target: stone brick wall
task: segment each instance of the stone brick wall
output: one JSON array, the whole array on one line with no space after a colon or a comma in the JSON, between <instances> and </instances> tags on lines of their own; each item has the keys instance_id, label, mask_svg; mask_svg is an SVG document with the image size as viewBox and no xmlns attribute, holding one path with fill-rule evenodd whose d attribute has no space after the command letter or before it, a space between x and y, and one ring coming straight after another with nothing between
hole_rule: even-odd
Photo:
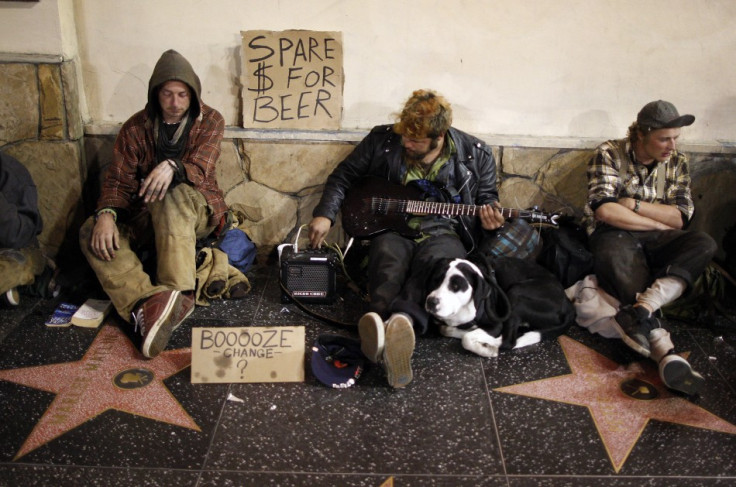
<instances>
[{"instance_id":1,"label":"stone brick wall","mask_svg":"<svg viewBox=\"0 0 736 487\"><path fill-rule=\"evenodd\" d=\"M0 148L26 165L37 184L44 227L40 240L49 257L57 259L78 251L76 235L83 219L94 210L101 179L110 160L116 130L85 135L79 110L79 93L74 74L76 60L39 59L38 61L0 62ZM320 142L254 139L239 135L226 138L223 142L217 177L229 205L239 205L247 213L250 237L264 250L292 238L299 226L308 222L320 196L324 182L331 171L357 144L359 136L349 141ZM501 204L506 207L525 209L534 206L549 212L562 212L580 217L586 196L586 165L593 149L543 148L496 145L494 151L499 167ZM723 152L690 151L693 177L693 193L697 209L693 227L707 231L720 243L725 230L736 220L736 155ZM345 243L339 222L328 237L329 242ZM237 129L229 129L228 133L238 133Z\"/></svg>"},{"instance_id":2,"label":"stone brick wall","mask_svg":"<svg viewBox=\"0 0 736 487\"><path fill-rule=\"evenodd\" d=\"M310 222L312 210L319 200L324 182L334 167L354 149L355 142L319 142L268 141L230 138L224 140L218 171L218 182L229 205L238 204L245 208L249 223L249 234L260 247L271 247L291 239L299 226ZM504 207L525 209L535 206L547 212L559 212L581 218L587 194L586 165L593 153L591 149L530 148L501 146L493 148L500 172L500 201ZM727 227L736 223L736 179L736 156L729 154L697 153L690 153L696 214L691 227L707 231L720 243ZM91 166L103 168L110 156L114 136L87 137L87 161L99 161ZM339 221L328 236L328 242L344 243L344 236Z\"/></svg>"},{"instance_id":3,"label":"stone brick wall","mask_svg":"<svg viewBox=\"0 0 736 487\"><path fill-rule=\"evenodd\" d=\"M75 61L39 57L38 62L0 62L0 150L16 158L27 167L38 188L39 198L39 207L43 220L43 230L40 236L40 243L48 257L55 259L61 248L68 242L67 234L76 232L82 215L82 191L85 173L82 155L83 126L79 108L79 94L75 73Z\"/></svg>"}]
</instances>

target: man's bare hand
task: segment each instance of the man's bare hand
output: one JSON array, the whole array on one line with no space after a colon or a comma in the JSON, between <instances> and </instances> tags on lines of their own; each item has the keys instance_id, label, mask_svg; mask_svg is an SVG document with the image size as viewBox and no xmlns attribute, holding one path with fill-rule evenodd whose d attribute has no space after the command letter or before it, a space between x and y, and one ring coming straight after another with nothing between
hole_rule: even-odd
<instances>
[{"instance_id":1,"label":"man's bare hand","mask_svg":"<svg viewBox=\"0 0 736 487\"><path fill-rule=\"evenodd\" d=\"M495 230L502 226L505 222L505 219L499 210L500 206L496 201L494 205L483 205L480 209L480 218L482 226L485 230Z\"/></svg>"},{"instance_id":2,"label":"man's bare hand","mask_svg":"<svg viewBox=\"0 0 736 487\"><path fill-rule=\"evenodd\" d=\"M159 163L144 180L137 195L144 198L144 202L148 203L152 201L163 199L174 177L174 169L167 159Z\"/></svg>"},{"instance_id":3,"label":"man's bare hand","mask_svg":"<svg viewBox=\"0 0 736 487\"><path fill-rule=\"evenodd\" d=\"M623 198L619 198L617 201L619 204L632 211L634 211L637 199L625 197Z\"/></svg>"},{"instance_id":4,"label":"man's bare hand","mask_svg":"<svg viewBox=\"0 0 736 487\"><path fill-rule=\"evenodd\" d=\"M331 225L331 220L325 217L314 217L309 225L309 234L310 246L313 248L319 248L330 229Z\"/></svg>"},{"instance_id":5,"label":"man's bare hand","mask_svg":"<svg viewBox=\"0 0 736 487\"><path fill-rule=\"evenodd\" d=\"M119 249L119 232L112 213L101 213L98 217L92 232L90 240L90 247L94 255L102 260L111 261L115 258L115 251Z\"/></svg>"}]
</instances>

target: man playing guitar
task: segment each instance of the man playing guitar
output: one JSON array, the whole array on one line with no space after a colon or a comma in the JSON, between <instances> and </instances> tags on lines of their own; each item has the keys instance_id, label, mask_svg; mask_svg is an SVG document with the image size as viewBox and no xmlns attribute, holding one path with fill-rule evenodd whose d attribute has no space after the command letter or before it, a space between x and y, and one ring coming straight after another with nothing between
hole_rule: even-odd
<instances>
[{"instance_id":1,"label":"man playing guitar","mask_svg":"<svg viewBox=\"0 0 736 487\"><path fill-rule=\"evenodd\" d=\"M407 101L395 124L374 127L349 156L339 164L328 178L320 201L314 210L309 229L310 244L315 248L320 246L339 212L347 193L366 176L381 178L388 184L417 185L424 189L424 198L430 201L477 206L478 210L471 215L420 214L412 216L406 223L416 233L411 236L391 231L372 237L369 254L368 287L371 310L360 318L358 325L363 353L372 361L384 365L390 386L397 388L405 387L412 380L411 359L415 342L415 333L422 334L428 330L429 316L423 308L426 292L424 284L433 263L442 258L462 258L494 237L506 221L498 206L496 163L490 147L479 139L452 127L452 110L445 98L430 90L416 90Z\"/></svg>"}]
</instances>

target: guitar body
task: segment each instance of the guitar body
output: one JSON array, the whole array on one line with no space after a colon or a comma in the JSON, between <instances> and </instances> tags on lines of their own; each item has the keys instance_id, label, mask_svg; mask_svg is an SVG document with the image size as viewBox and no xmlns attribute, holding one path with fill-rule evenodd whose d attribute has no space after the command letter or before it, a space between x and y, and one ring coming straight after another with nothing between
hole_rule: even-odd
<instances>
[{"instance_id":1,"label":"guitar body","mask_svg":"<svg viewBox=\"0 0 736 487\"><path fill-rule=\"evenodd\" d=\"M367 176L360 179L354 183L346 195L341 208L343 228L349 236L359 239L368 239L389 231L394 231L408 238L416 238L420 233L408 227L407 220L410 214L388 211L384 213L372 206L375 197L387 200L422 200L422 193L419 188L412 186L405 186L390 182L385 179L371 176Z\"/></svg>"}]
</instances>

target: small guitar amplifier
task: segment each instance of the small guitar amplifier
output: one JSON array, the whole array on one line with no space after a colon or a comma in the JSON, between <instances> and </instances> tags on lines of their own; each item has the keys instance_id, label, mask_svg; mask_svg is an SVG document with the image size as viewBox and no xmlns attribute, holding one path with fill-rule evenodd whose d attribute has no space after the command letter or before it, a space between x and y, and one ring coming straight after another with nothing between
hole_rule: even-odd
<instances>
[{"instance_id":1,"label":"small guitar amplifier","mask_svg":"<svg viewBox=\"0 0 736 487\"><path fill-rule=\"evenodd\" d=\"M285 244L279 247L280 277L282 288L281 300L284 304L292 301L288 293L303 303L332 304L336 298L336 272L338 264L337 254L328 250L315 250L311 249L295 251L293 245Z\"/></svg>"}]
</instances>

